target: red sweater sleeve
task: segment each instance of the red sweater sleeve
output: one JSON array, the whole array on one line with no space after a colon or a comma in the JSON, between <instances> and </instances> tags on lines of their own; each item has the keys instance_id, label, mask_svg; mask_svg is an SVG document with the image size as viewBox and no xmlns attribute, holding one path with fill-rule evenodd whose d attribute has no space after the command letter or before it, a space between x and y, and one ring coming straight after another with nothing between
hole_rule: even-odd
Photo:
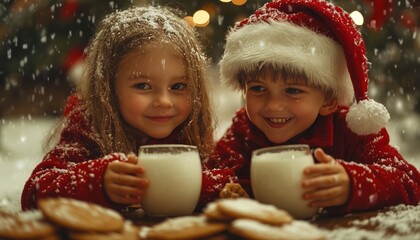
<instances>
[{"instance_id":1,"label":"red sweater sleeve","mask_svg":"<svg viewBox=\"0 0 420 240\"><path fill-rule=\"evenodd\" d=\"M64 197L73 198L85 201L96 203L100 205L118 210L124 206L113 203L107 196L103 189L103 176L109 162L117 160L122 161L126 160L125 154L111 154L101 158L87 161L83 161L78 163L64 160L62 155L56 155L56 150L52 150L35 169L26 184L22 193L21 201L22 209L24 210L36 208L36 200L47 197ZM71 157L71 153L66 156Z\"/></svg>"},{"instance_id":2,"label":"red sweater sleeve","mask_svg":"<svg viewBox=\"0 0 420 240\"><path fill-rule=\"evenodd\" d=\"M124 161L128 158L123 154L115 153L100 157L101 155L99 147L95 142L88 125L81 111L76 108L78 99L73 96L69 98L65 113L67 123L62 131L59 143L43 158L42 162L38 164L27 181L24 187L21 198L21 205L23 210L36 208L37 199L48 197L68 197L99 204L103 206L118 209L122 208L123 206L113 203L107 196L103 188L103 176L108 164L113 161Z\"/></svg>"},{"instance_id":3,"label":"red sweater sleeve","mask_svg":"<svg viewBox=\"0 0 420 240\"><path fill-rule=\"evenodd\" d=\"M339 160L340 164L345 168L350 178L351 189L349 201L343 206L326 209L331 213L346 213L372 209L376 209L399 204L406 204L415 205L419 204L420 198L420 173L415 167L407 162L394 147L389 144L389 136L386 129L382 129L380 133L366 136L359 136L348 131L345 135L335 139L346 139L345 143L334 145L338 150L342 144L343 151L347 155L345 160Z\"/></svg>"}]
</instances>

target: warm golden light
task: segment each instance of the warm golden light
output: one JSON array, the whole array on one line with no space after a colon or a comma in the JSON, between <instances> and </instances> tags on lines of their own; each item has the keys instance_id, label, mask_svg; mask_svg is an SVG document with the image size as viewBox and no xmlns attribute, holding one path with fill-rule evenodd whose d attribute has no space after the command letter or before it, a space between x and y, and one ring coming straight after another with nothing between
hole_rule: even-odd
<instances>
[{"instance_id":1,"label":"warm golden light","mask_svg":"<svg viewBox=\"0 0 420 240\"><path fill-rule=\"evenodd\" d=\"M195 27L195 23L192 16L186 16L185 15L184 20L186 20L191 27Z\"/></svg>"},{"instance_id":2,"label":"warm golden light","mask_svg":"<svg viewBox=\"0 0 420 240\"><path fill-rule=\"evenodd\" d=\"M248 1L246 0L232 0L232 2L234 5L238 5L239 6L244 4Z\"/></svg>"},{"instance_id":3,"label":"warm golden light","mask_svg":"<svg viewBox=\"0 0 420 240\"><path fill-rule=\"evenodd\" d=\"M360 12L356 11L353 11L350 15L350 16L356 25L360 26L363 25L364 21L364 17L363 16Z\"/></svg>"},{"instance_id":4,"label":"warm golden light","mask_svg":"<svg viewBox=\"0 0 420 240\"><path fill-rule=\"evenodd\" d=\"M220 0L220 2L227 3L231 1L232 0Z\"/></svg>"},{"instance_id":5,"label":"warm golden light","mask_svg":"<svg viewBox=\"0 0 420 240\"><path fill-rule=\"evenodd\" d=\"M204 27L208 25L210 20L210 16L208 12L204 10L198 10L198 11L194 13L193 18L194 24L195 22L195 26L200 27Z\"/></svg>"}]
</instances>

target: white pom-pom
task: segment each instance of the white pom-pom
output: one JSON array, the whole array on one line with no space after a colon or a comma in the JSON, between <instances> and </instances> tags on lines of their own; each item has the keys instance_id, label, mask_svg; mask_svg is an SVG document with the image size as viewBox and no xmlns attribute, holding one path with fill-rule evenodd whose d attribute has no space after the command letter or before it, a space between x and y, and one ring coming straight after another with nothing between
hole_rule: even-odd
<instances>
[{"instance_id":1,"label":"white pom-pom","mask_svg":"<svg viewBox=\"0 0 420 240\"><path fill-rule=\"evenodd\" d=\"M386 108L382 104L378 103L371 99L367 99L353 104L350 108L348 113L346 117L346 121L350 129L355 133L359 135L367 135L375 133L378 133L381 129L385 127L387 123L390 118L390 116Z\"/></svg>"}]
</instances>

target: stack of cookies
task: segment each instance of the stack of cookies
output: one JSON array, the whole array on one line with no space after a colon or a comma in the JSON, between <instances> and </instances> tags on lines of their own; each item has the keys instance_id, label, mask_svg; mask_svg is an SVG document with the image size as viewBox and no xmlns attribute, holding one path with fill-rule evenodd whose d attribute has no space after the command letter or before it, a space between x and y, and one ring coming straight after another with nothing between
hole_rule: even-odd
<instances>
[{"instance_id":1,"label":"stack of cookies","mask_svg":"<svg viewBox=\"0 0 420 240\"><path fill-rule=\"evenodd\" d=\"M20 213L16 213L0 212L0 239L52 239L59 239L58 233L59 229L55 226L47 221L44 217L41 211L37 210L33 210Z\"/></svg>"},{"instance_id":2,"label":"stack of cookies","mask_svg":"<svg viewBox=\"0 0 420 240\"><path fill-rule=\"evenodd\" d=\"M316 227L308 222L293 219L287 212L270 205L262 204L249 198L224 199L209 203L201 215L176 217L167 219L162 222L151 227L133 225L131 221L125 220L118 212L90 203L68 198L51 198L39 200L38 205L39 209L20 213L14 213L0 212L0 239L15 239L48 240L70 239L81 240L104 240L165 239L274 239L301 240L319 240L324 239L322 232Z\"/></svg>"},{"instance_id":3,"label":"stack of cookies","mask_svg":"<svg viewBox=\"0 0 420 240\"><path fill-rule=\"evenodd\" d=\"M172 218L165 221L150 228L143 228L140 236L144 239L196 239L211 238L224 239L216 236L222 236L234 238L238 236L247 239L270 239L305 240L319 240L324 239L322 232L315 226L305 221L296 220L286 212L271 205L262 204L254 200L245 198L239 198L235 199L225 199L210 203L205 208L202 215Z\"/></svg>"},{"instance_id":4,"label":"stack of cookies","mask_svg":"<svg viewBox=\"0 0 420 240\"><path fill-rule=\"evenodd\" d=\"M0 213L0 239L40 239L38 240L68 239L93 240L98 239L107 240L105 239L125 240L138 239L139 229L126 220L116 211L102 207L98 205L73 199L63 198L51 198L47 199L41 199L38 203L39 210L27 211L20 213Z\"/></svg>"}]
</instances>

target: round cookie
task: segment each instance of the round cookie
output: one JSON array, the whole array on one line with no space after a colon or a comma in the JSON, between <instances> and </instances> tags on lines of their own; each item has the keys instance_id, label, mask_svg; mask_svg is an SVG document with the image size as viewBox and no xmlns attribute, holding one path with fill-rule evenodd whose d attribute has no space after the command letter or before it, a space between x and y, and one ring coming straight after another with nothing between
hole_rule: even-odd
<instances>
[{"instance_id":1,"label":"round cookie","mask_svg":"<svg viewBox=\"0 0 420 240\"><path fill-rule=\"evenodd\" d=\"M211 202L207 204L207 206L203 209L203 213L208 219L222 221L229 221L233 219L233 217L226 215L221 212L218 207L217 202Z\"/></svg>"},{"instance_id":2,"label":"round cookie","mask_svg":"<svg viewBox=\"0 0 420 240\"><path fill-rule=\"evenodd\" d=\"M227 229L227 224L212 222L207 221L206 216L183 216L166 220L165 221L150 228L147 232L147 238L150 239L201 239L221 232Z\"/></svg>"},{"instance_id":3,"label":"round cookie","mask_svg":"<svg viewBox=\"0 0 420 240\"><path fill-rule=\"evenodd\" d=\"M224 199L217 202L218 208L222 214L230 216L234 218L244 218L257 220L266 223L276 225L281 225L292 222L293 218L290 214L283 210L279 209L272 205L263 204L256 201L256 200L244 198L240 198L236 199Z\"/></svg>"},{"instance_id":4,"label":"round cookie","mask_svg":"<svg viewBox=\"0 0 420 240\"><path fill-rule=\"evenodd\" d=\"M70 239L75 240L135 240L139 239L139 227L133 225L131 221L125 221L123 228L121 232L108 232L104 233L92 232L78 232L72 231L69 233Z\"/></svg>"},{"instance_id":5,"label":"round cookie","mask_svg":"<svg viewBox=\"0 0 420 240\"><path fill-rule=\"evenodd\" d=\"M5 209L0 208L0 218L2 218L8 216L12 216L16 213L10 212Z\"/></svg>"},{"instance_id":6,"label":"round cookie","mask_svg":"<svg viewBox=\"0 0 420 240\"><path fill-rule=\"evenodd\" d=\"M321 231L316 227L307 222L303 221L296 220L291 223L280 226L276 226L263 223L250 219L237 219L232 222L230 229L231 232L247 239L264 239L268 240L272 239L281 240L321 240L325 239L325 238Z\"/></svg>"},{"instance_id":7,"label":"round cookie","mask_svg":"<svg viewBox=\"0 0 420 240\"><path fill-rule=\"evenodd\" d=\"M39 200L38 205L39 208L49 220L59 225L72 230L79 231L107 232L118 231L122 230L124 223L123 217L117 212L111 209L105 208L96 204L85 202L79 200L67 198L49 198Z\"/></svg>"},{"instance_id":8,"label":"round cookie","mask_svg":"<svg viewBox=\"0 0 420 240\"><path fill-rule=\"evenodd\" d=\"M56 232L56 228L51 224L45 221L41 211L37 210L32 210L19 213L13 213L2 214L0 218L0 239L6 238L13 239L42 239L50 236L54 236Z\"/></svg>"}]
</instances>

